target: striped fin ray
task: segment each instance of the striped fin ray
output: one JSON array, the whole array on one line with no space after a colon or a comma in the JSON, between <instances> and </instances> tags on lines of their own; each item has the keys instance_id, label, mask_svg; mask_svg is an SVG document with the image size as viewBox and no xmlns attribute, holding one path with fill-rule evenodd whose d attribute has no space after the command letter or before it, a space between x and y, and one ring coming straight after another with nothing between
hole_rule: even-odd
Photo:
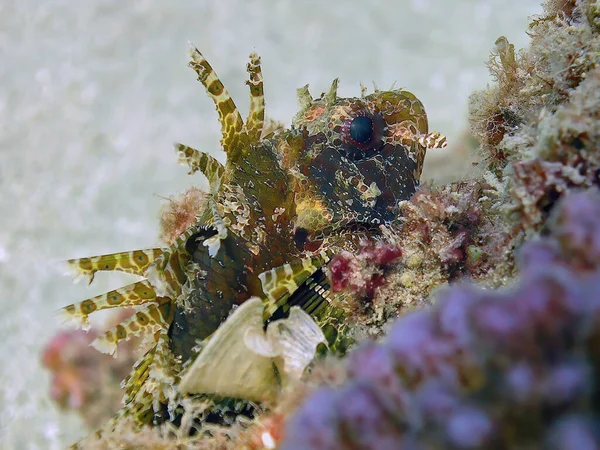
<instances>
[{"instance_id":1,"label":"striped fin ray","mask_svg":"<svg viewBox=\"0 0 600 450\"><path fill-rule=\"evenodd\" d=\"M96 311L112 308L126 306L136 306L156 301L156 293L152 285L147 280L143 280L108 292L65 307L61 308L60 313L64 316L67 321L73 321L84 330L89 329L89 324L88 315Z\"/></svg>"},{"instance_id":2,"label":"striped fin ray","mask_svg":"<svg viewBox=\"0 0 600 450\"><path fill-rule=\"evenodd\" d=\"M158 297L156 303L152 303L142 308L136 312L130 317L95 339L91 344L95 348L100 352L112 355L116 357L117 344L121 341L127 341L132 337L141 335L145 333L149 334L153 334L161 330L166 330L171 322L172 300L166 297Z\"/></svg>"},{"instance_id":3,"label":"striped fin ray","mask_svg":"<svg viewBox=\"0 0 600 450\"><path fill-rule=\"evenodd\" d=\"M206 89L207 93L214 101L219 117L222 135L221 144L229 159L233 161L237 159L238 154L244 149L241 140L246 136L242 133L243 127L243 121L239 112L233 100L214 70L197 48L193 47L190 50L190 56L192 60L188 65L198 74L198 79Z\"/></svg>"},{"instance_id":4,"label":"striped fin ray","mask_svg":"<svg viewBox=\"0 0 600 450\"><path fill-rule=\"evenodd\" d=\"M113 433L123 418L130 417L140 426L150 424L154 416L156 398L164 399L164 395L156 389L156 384L151 383L151 372L154 366L164 362L161 357L165 350L168 351L168 334L159 332L154 335L155 344L134 364L132 372L121 382L121 388L125 389L123 400L124 406L112 418L92 434L96 439L101 438L106 433ZM83 450L87 448L87 437L69 447L74 450Z\"/></svg>"},{"instance_id":5,"label":"striped fin ray","mask_svg":"<svg viewBox=\"0 0 600 450\"><path fill-rule=\"evenodd\" d=\"M302 87L297 89L297 94L298 102L302 111L308 109L312 104L313 98L309 90L309 85L307 84Z\"/></svg>"},{"instance_id":6,"label":"striped fin ray","mask_svg":"<svg viewBox=\"0 0 600 450\"><path fill-rule=\"evenodd\" d=\"M418 140L419 144L420 144L426 148L431 149L438 149L445 148L448 144L446 136L439 132L435 131L434 132L430 132L424 135L419 136Z\"/></svg>"},{"instance_id":7,"label":"striped fin ray","mask_svg":"<svg viewBox=\"0 0 600 450\"><path fill-rule=\"evenodd\" d=\"M155 356L158 344L157 343L148 350L134 365L132 371L121 383L121 388L125 388L125 394L122 402L124 405L119 412L94 433L97 438L101 437L105 432L109 433L113 432L121 420L126 417L133 417L137 424L141 425L149 423L153 417L154 413L152 406L153 404L153 396L143 388L149 376L150 368ZM84 440L71 447L72 449L83 450L85 442ZM156 332L155 339L157 342L160 334Z\"/></svg>"},{"instance_id":8,"label":"striped fin ray","mask_svg":"<svg viewBox=\"0 0 600 450\"><path fill-rule=\"evenodd\" d=\"M274 314L270 320L288 315L291 307L298 306L311 316L319 326L325 337L328 343L329 350L338 355L343 355L350 346L354 343L354 339L348 334L348 326L344 316L343 310L333 305L330 295L330 284L323 266L312 275L291 295L286 304L281 306L279 310ZM343 300L338 294L336 297L336 304Z\"/></svg>"},{"instance_id":9,"label":"striped fin ray","mask_svg":"<svg viewBox=\"0 0 600 450\"><path fill-rule=\"evenodd\" d=\"M153 395L149 392L142 390L134 402L126 405L121 408L116 415L103 425L101 429L97 430L94 434L97 439L102 437L104 433L112 434L124 418L131 417L138 426L148 425L154 417L154 411L153 407L154 399ZM85 450L90 447L85 444L86 438L70 448L77 450Z\"/></svg>"},{"instance_id":10,"label":"striped fin ray","mask_svg":"<svg viewBox=\"0 0 600 450\"><path fill-rule=\"evenodd\" d=\"M121 383L121 388L124 388L125 392L123 403L128 404L132 402L136 397L138 393L148 378L150 367L154 359L157 347L158 344L155 344L135 363L131 372ZM159 336L158 332L154 337L158 341Z\"/></svg>"},{"instance_id":11,"label":"striped fin ray","mask_svg":"<svg viewBox=\"0 0 600 450\"><path fill-rule=\"evenodd\" d=\"M211 188L219 182L226 168L217 160L205 152L201 152L191 147L177 143L175 146L178 159L178 163L186 165L190 168L190 175L198 171L199 171L207 177Z\"/></svg>"},{"instance_id":12,"label":"striped fin ray","mask_svg":"<svg viewBox=\"0 0 600 450\"><path fill-rule=\"evenodd\" d=\"M190 227L179 236L175 240L167 249L163 249L161 254L149 268L155 267L159 270L164 270L168 265L171 261L174 254L180 252L184 249L188 239L196 232L198 231L199 227L197 226ZM147 271L143 274L146 275Z\"/></svg>"},{"instance_id":13,"label":"striped fin ray","mask_svg":"<svg viewBox=\"0 0 600 450\"><path fill-rule=\"evenodd\" d=\"M265 112L265 105L263 79L261 68L261 61L259 56L254 52L250 54L250 61L247 66L247 71L249 74L249 79L245 82L249 86L250 94L250 107L246 122L246 132L249 138L250 142L258 142L261 136L264 124Z\"/></svg>"},{"instance_id":14,"label":"striped fin ray","mask_svg":"<svg viewBox=\"0 0 600 450\"><path fill-rule=\"evenodd\" d=\"M299 307L313 319L321 330L327 341L329 351L342 356L354 342L353 338L348 334L348 327L344 318L343 310L334 305L330 296L330 285L323 265L312 274L282 303L278 307L266 321L270 323L290 316L294 306ZM336 296L336 302L340 300Z\"/></svg>"},{"instance_id":15,"label":"striped fin ray","mask_svg":"<svg viewBox=\"0 0 600 450\"><path fill-rule=\"evenodd\" d=\"M264 272L259 275L263 290L266 296L266 302L263 317L264 321L268 319L281 307L286 304L290 296L312 275L319 269L329 262L331 256L326 253L322 253L314 257L304 258L283 265Z\"/></svg>"},{"instance_id":16,"label":"striped fin ray","mask_svg":"<svg viewBox=\"0 0 600 450\"><path fill-rule=\"evenodd\" d=\"M154 408L153 410L154 396L146 388L145 384L149 377L150 369L156 355L160 336L162 335L166 336L166 333L156 333L154 337L157 343L148 350L134 365L132 371L121 383L121 388L125 388L125 394L123 400L124 405L119 412L93 433L95 439L101 438L104 433L112 433L124 417L132 417L138 425L149 424L154 416ZM87 443L88 438L84 438L70 447L71 450L83 450L88 448Z\"/></svg>"},{"instance_id":17,"label":"striped fin ray","mask_svg":"<svg viewBox=\"0 0 600 450\"><path fill-rule=\"evenodd\" d=\"M135 365L130 375L122 382L121 387L125 388L125 395L123 401L125 406L121 415L131 415L139 425L149 423L153 417L157 401L164 401L167 394L166 390L171 390L171 395L175 393L173 386L174 381L170 373L164 374L165 368L172 367L173 363L169 348L169 340L166 330L155 334L156 343ZM156 380L157 376L165 378ZM171 386L165 388L165 383Z\"/></svg>"},{"instance_id":18,"label":"striped fin ray","mask_svg":"<svg viewBox=\"0 0 600 450\"><path fill-rule=\"evenodd\" d=\"M292 306L298 306L313 317L319 318L328 305L329 291L330 287L324 269L321 267L314 272L289 298L285 305L280 306L283 312L287 313Z\"/></svg>"},{"instance_id":19,"label":"striped fin ray","mask_svg":"<svg viewBox=\"0 0 600 450\"><path fill-rule=\"evenodd\" d=\"M336 101L337 97L337 93L339 82L339 78L335 78L333 81L329 90L324 96L325 103L329 105L333 104Z\"/></svg>"},{"instance_id":20,"label":"striped fin ray","mask_svg":"<svg viewBox=\"0 0 600 450\"><path fill-rule=\"evenodd\" d=\"M136 275L142 276L144 272L161 254L164 249L159 248L147 249L116 253L68 260L66 263L68 267L75 271L78 276L88 276L91 284L96 272L101 271L119 271Z\"/></svg>"}]
</instances>

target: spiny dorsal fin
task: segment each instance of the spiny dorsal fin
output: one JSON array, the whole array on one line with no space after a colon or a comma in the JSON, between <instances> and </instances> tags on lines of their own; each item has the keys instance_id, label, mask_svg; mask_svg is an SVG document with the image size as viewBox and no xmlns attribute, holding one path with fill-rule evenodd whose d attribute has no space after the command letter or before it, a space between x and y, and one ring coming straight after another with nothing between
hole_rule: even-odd
<instances>
[{"instance_id":1,"label":"spiny dorsal fin","mask_svg":"<svg viewBox=\"0 0 600 450\"><path fill-rule=\"evenodd\" d=\"M327 105L331 105L336 102L337 96L337 91L339 82L339 78L335 78L333 81L331 86L328 92L326 93L324 98Z\"/></svg>"},{"instance_id":2,"label":"spiny dorsal fin","mask_svg":"<svg viewBox=\"0 0 600 450\"><path fill-rule=\"evenodd\" d=\"M96 272L101 271L119 271L136 275L143 276L144 271L161 255L163 249L159 248L148 249L131 251L67 260L66 265L75 272L77 276L88 276L91 284Z\"/></svg>"},{"instance_id":3,"label":"spiny dorsal fin","mask_svg":"<svg viewBox=\"0 0 600 450\"><path fill-rule=\"evenodd\" d=\"M212 191L213 186L217 184L225 171L225 167L216 159L205 152L201 152L191 147L176 143L175 148L177 153L178 163L186 165L190 168L190 175L198 171L199 171L207 177Z\"/></svg>"},{"instance_id":4,"label":"spiny dorsal fin","mask_svg":"<svg viewBox=\"0 0 600 450\"><path fill-rule=\"evenodd\" d=\"M360 85L361 97L361 98L365 98L367 96L368 88L361 82L358 84Z\"/></svg>"},{"instance_id":5,"label":"spiny dorsal fin","mask_svg":"<svg viewBox=\"0 0 600 450\"><path fill-rule=\"evenodd\" d=\"M73 321L84 330L89 329L88 315L94 312L105 309L127 306L137 306L156 301L156 293L152 285L147 280L143 280L108 292L65 307L61 308L60 313L69 321Z\"/></svg>"},{"instance_id":6,"label":"spiny dorsal fin","mask_svg":"<svg viewBox=\"0 0 600 450\"><path fill-rule=\"evenodd\" d=\"M265 106L263 82L263 78L260 63L260 57L254 52L250 54L250 61L247 66L247 71L249 74L249 78L246 82L249 87L250 93L250 106L248 116L246 122L246 132L250 142L258 142L261 136L264 124L265 110Z\"/></svg>"},{"instance_id":7,"label":"spiny dorsal fin","mask_svg":"<svg viewBox=\"0 0 600 450\"><path fill-rule=\"evenodd\" d=\"M302 87L297 89L297 95L299 104L302 111L308 108L312 105L313 99L312 95L310 93L308 83Z\"/></svg>"},{"instance_id":8,"label":"spiny dorsal fin","mask_svg":"<svg viewBox=\"0 0 600 450\"><path fill-rule=\"evenodd\" d=\"M243 127L243 121L239 112L233 100L214 70L198 49L192 46L190 50L190 56L192 60L188 65L198 74L198 79L204 86L209 96L213 99L218 113L221 126L222 135L221 144L229 159L232 161L238 160L238 154L244 150L243 140L246 135L242 133Z\"/></svg>"}]
</instances>

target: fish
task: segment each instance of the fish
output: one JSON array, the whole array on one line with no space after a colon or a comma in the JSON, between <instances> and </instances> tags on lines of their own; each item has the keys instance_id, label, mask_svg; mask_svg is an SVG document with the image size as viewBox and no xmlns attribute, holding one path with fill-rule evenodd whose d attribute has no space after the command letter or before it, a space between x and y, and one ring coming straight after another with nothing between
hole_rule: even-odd
<instances>
[{"instance_id":1,"label":"fish","mask_svg":"<svg viewBox=\"0 0 600 450\"><path fill-rule=\"evenodd\" d=\"M238 399L238 410L247 409L247 402L270 404L291 380L298 380L321 352L343 355L354 342L351 327L331 289L327 266L339 251L357 251L362 240L382 238L382 228L399 220L399 203L409 199L418 188L427 148L444 148L448 141L440 132L430 132L424 106L415 95L404 89L379 90L353 98L338 97L338 78L327 91L314 99L307 85L297 90L300 108L289 127L273 127L265 117L264 81L259 56L252 52L247 66L250 107L245 120L211 65L195 46L190 48L190 66L216 107L221 128L220 145L227 158L223 164L208 153L180 143L175 144L176 160L189 168L189 174L203 173L209 183L190 225L171 240L168 246L135 250L69 260L67 264L78 274L92 282L97 271L118 271L142 277L137 282L62 308L62 315L84 329L89 329L88 315L104 309L134 307L137 311L129 318L96 338L92 345L100 351L115 355L119 343L144 334L152 344L122 384L125 389L124 406L111 424L128 416L141 426L174 420L188 398L203 398L211 412L231 411L231 399Z\"/></svg>"}]
</instances>

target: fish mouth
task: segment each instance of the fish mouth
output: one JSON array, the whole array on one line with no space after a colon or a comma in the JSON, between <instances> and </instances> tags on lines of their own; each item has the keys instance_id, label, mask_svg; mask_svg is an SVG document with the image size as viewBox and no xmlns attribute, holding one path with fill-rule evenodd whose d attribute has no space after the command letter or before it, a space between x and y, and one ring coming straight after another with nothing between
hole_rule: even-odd
<instances>
[{"instance_id":1,"label":"fish mouth","mask_svg":"<svg viewBox=\"0 0 600 450\"><path fill-rule=\"evenodd\" d=\"M387 223L379 219L373 219L362 221L356 220L350 221L336 228L329 233L334 232L338 233L343 232L358 232L356 233L365 232L370 233L379 230L380 226Z\"/></svg>"},{"instance_id":2,"label":"fish mouth","mask_svg":"<svg viewBox=\"0 0 600 450\"><path fill-rule=\"evenodd\" d=\"M376 220L366 221L354 220L316 231L312 231L299 227L294 230L294 240L298 249L308 251L315 251L319 249L324 240L336 235L340 235L340 240L343 240L343 236L350 234L362 235L366 236L375 235L379 232L381 226L388 222Z\"/></svg>"}]
</instances>

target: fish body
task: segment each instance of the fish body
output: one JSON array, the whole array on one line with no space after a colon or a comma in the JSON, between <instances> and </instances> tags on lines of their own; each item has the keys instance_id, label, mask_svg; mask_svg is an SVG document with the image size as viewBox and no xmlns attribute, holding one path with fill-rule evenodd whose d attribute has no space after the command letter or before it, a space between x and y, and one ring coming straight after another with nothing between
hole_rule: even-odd
<instances>
[{"instance_id":1,"label":"fish body","mask_svg":"<svg viewBox=\"0 0 600 450\"><path fill-rule=\"evenodd\" d=\"M146 332L154 337L154 344L125 381L126 393L122 415L132 415L140 424L154 421L160 405L192 394L229 394L228 388L210 388L214 384L201 382L211 361L206 354L219 361L237 352L219 351L220 346L236 346L240 340L252 342L258 356L247 364L268 372L272 357L278 355L286 361L285 371L300 373L319 339L335 353L343 353L351 342L343 312L331 300L326 268L331 257L341 250L356 250L361 239L379 236L379 227L398 219L398 202L409 199L417 188L427 147L445 147L445 137L429 130L424 105L411 93L402 89L379 91L356 98L338 98L336 79L328 92L314 99L306 87L297 90L301 107L290 127L266 133L262 76L259 57L252 53L249 64L250 110L245 121L210 64L196 48L191 48L191 67L216 105L222 132L221 145L228 158L223 165L210 155L182 144L176 144L178 161L190 167L190 173L201 172L207 177L210 186L194 223L165 247L70 260L69 264L91 280L97 271L121 271L141 276L145 279L62 309L65 315L88 328L88 315L97 310L130 305L139 309L133 316L94 341L97 348L108 353L115 353L118 342ZM232 389L237 397L259 400L270 388L255 388ZM215 386L223 386L222 380L215 380ZM241 324L227 328L226 322Z\"/></svg>"}]
</instances>

